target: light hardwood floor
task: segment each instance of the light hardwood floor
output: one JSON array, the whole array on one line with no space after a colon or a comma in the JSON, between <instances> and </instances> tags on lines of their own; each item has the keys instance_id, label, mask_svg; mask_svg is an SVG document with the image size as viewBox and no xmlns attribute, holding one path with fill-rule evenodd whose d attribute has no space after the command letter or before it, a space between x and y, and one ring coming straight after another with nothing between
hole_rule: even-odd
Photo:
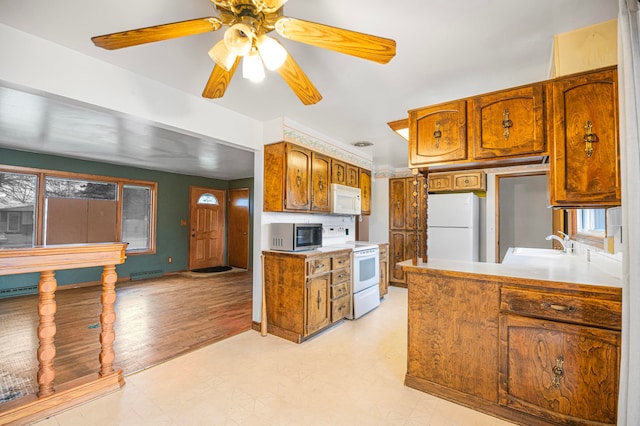
<instances>
[{"instance_id":1,"label":"light hardwood floor","mask_svg":"<svg viewBox=\"0 0 640 426\"><path fill-rule=\"evenodd\" d=\"M252 322L252 272L234 272L193 277L189 273L172 275L159 279L117 283L116 317L114 350L116 354L114 365L128 375L250 329ZM57 291L56 296L57 307L56 318L57 332L55 337L56 353L55 363L57 384L99 371L98 355L100 351L99 335L100 297L100 285ZM0 299L0 369L22 380L29 394L37 389L37 357L38 295Z\"/></svg>"}]
</instances>

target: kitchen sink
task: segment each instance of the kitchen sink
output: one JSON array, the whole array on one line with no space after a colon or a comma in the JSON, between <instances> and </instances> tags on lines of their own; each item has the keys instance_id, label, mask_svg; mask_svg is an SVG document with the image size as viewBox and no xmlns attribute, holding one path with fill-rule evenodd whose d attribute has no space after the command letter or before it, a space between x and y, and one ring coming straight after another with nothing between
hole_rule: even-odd
<instances>
[{"instance_id":1,"label":"kitchen sink","mask_svg":"<svg viewBox=\"0 0 640 426\"><path fill-rule=\"evenodd\" d=\"M563 251L554 249L533 248L521 247L517 247L512 249L512 255L520 256L541 257L556 257L564 255Z\"/></svg>"}]
</instances>

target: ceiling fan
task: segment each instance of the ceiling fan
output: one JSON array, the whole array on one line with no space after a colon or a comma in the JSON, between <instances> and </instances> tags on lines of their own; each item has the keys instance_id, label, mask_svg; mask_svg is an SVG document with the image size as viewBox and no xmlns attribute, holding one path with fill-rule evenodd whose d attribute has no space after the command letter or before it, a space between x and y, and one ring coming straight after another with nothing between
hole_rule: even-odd
<instances>
[{"instance_id":1,"label":"ceiling fan","mask_svg":"<svg viewBox=\"0 0 640 426\"><path fill-rule=\"evenodd\" d=\"M202 94L206 98L219 98L223 96L242 58L243 62L243 77L258 81L264 78L264 66L271 70L276 70L302 102L306 105L315 104L323 98L306 75L278 40L267 35L274 30L281 36L287 39L327 49L384 64L394 58L396 44L393 40L289 17L283 16L283 6L288 0L210 0L219 12L219 17L206 17L92 37L92 41L96 46L111 50L174 38L215 31L224 26L228 26L223 39L208 52L215 65Z\"/></svg>"}]
</instances>

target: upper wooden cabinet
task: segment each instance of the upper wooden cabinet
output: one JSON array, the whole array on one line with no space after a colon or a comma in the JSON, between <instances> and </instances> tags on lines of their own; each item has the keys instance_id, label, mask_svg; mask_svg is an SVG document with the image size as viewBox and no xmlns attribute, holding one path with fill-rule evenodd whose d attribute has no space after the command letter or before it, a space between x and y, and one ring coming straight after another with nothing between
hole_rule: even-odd
<instances>
[{"instance_id":1,"label":"upper wooden cabinet","mask_svg":"<svg viewBox=\"0 0 640 426\"><path fill-rule=\"evenodd\" d=\"M466 101L462 100L409 111L409 163L410 167L419 167L437 163L456 161L467 159L466 111Z\"/></svg>"},{"instance_id":2,"label":"upper wooden cabinet","mask_svg":"<svg viewBox=\"0 0 640 426\"><path fill-rule=\"evenodd\" d=\"M469 100L469 127L468 138L472 145L473 151L472 157L477 160L516 156L538 155L547 151L545 140L545 119L544 98L545 94L543 83L477 96Z\"/></svg>"},{"instance_id":3,"label":"upper wooden cabinet","mask_svg":"<svg viewBox=\"0 0 640 426\"><path fill-rule=\"evenodd\" d=\"M363 169L359 169L359 186L361 190L361 214L366 215L371 215L371 197L372 193L371 186L371 172L367 170Z\"/></svg>"},{"instance_id":4,"label":"upper wooden cabinet","mask_svg":"<svg viewBox=\"0 0 640 426\"><path fill-rule=\"evenodd\" d=\"M346 175L347 177L346 163L332 158L331 161L331 183L346 185Z\"/></svg>"},{"instance_id":5,"label":"upper wooden cabinet","mask_svg":"<svg viewBox=\"0 0 640 426\"><path fill-rule=\"evenodd\" d=\"M264 211L277 212L307 212L330 213L330 183L338 183L351 186L358 187L362 176L363 185L362 192L368 195L362 197L363 214L370 214L371 186L371 172L297 145L285 142L264 145Z\"/></svg>"},{"instance_id":6,"label":"upper wooden cabinet","mask_svg":"<svg viewBox=\"0 0 640 426\"><path fill-rule=\"evenodd\" d=\"M346 185L349 186L357 188L359 187L359 168L356 166L350 164L346 164Z\"/></svg>"},{"instance_id":7,"label":"upper wooden cabinet","mask_svg":"<svg viewBox=\"0 0 640 426\"><path fill-rule=\"evenodd\" d=\"M457 192L482 191L486 191L486 183L485 172L481 170L472 170L468 171L450 172L428 173L428 193L447 192Z\"/></svg>"},{"instance_id":8,"label":"upper wooden cabinet","mask_svg":"<svg viewBox=\"0 0 640 426\"><path fill-rule=\"evenodd\" d=\"M312 154L311 173L311 210L317 212L330 212L330 200L329 195L330 181L331 159L324 155L313 152Z\"/></svg>"},{"instance_id":9,"label":"upper wooden cabinet","mask_svg":"<svg viewBox=\"0 0 640 426\"><path fill-rule=\"evenodd\" d=\"M550 201L553 206L582 207L618 206L621 202L618 99L617 69L613 67L592 72L578 74L555 80L548 86L549 96L552 102L552 113L549 134L553 136L553 148L551 152L550 177Z\"/></svg>"}]
</instances>

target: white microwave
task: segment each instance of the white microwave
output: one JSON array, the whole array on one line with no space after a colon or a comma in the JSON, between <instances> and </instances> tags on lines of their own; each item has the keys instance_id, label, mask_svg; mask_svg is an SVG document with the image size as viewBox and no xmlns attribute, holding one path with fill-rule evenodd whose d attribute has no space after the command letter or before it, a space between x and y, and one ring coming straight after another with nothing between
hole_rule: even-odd
<instances>
[{"instance_id":1,"label":"white microwave","mask_svg":"<svg viewBox=\"0 0 640 426\"><path fill-rule=\"evenodd\" d=\"M361 190L358 188L337 184L331 184L330 191L330 199L331 213L337 214L354 215L361 215Z\"/></svg>"}]
</instances>

